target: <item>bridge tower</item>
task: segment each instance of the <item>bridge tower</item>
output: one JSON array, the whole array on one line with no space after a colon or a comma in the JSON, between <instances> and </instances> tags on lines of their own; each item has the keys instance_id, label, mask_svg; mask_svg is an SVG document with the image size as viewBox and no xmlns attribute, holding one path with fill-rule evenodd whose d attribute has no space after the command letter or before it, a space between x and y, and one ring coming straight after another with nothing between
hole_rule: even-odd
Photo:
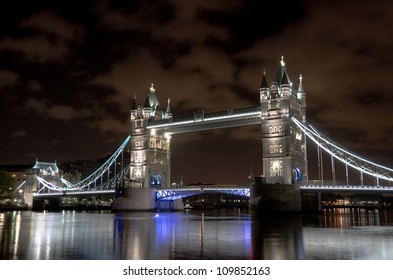
<instances>
[{"instance_id":1,"label":"bridge tower","mask_svg":"<svg viewBox=\"0 0 393 280\"><path fill-rule=\"evenodd\" d=\"M135 96L130 111L131 132L130 133L130 176L129 181L126 181L122 189L121 196L116 198L112 205L112 210L153 210L155 207L155 189L168 188L170 185L170 135L166 134L164 130L156 130L147 128L150 121L156 121L173 119L170 110L170 101L168 98L168 105L166 110L163 110L157 98L154 86L152 84L147 95L144 105L138 104Z\"/></svg>"},{"instance_id":2,"label":"bridge tower","mask_svg":"<svg viewBox=\"0 0 393 280\"><path fill-rule=\"evenodd\" d=\"M300 76L298 87L296 89L288 75L283 56L275 79L269 85L266 78L266 73L264 70L260 90L261 122L262 130L263 177L255 177L250 189L250 208L260 211L283 212L298 212L302 210L302 196L300 188L300 184L307 182L307 170L306 141L302 131L289 118L293 116L304 122L306 118L306 95L303 88L302 76Z\"/></svg>"},{"instance_id":3,"label":"bridge tower","mask_svg":"<svg viewBox=\"0 0 393 280\"><path fill-rule=\"evenodd\" d=\"M149 121L165 120L173 118L170 112L170 101L168 98L168 105L166 110L164 111L158 101L153 84L152 83L147 96L144 105L137 105L135 96L130 112L131 126L130 178L136 187L149 188L166 188L170 186L170 135L161 130L147 129Z\"/></svg>"},{"instance_id":4,"label":"bridge tower","mask_svg":"<svg viewBox=\"0 0 393 280\"><path fill-rule=\"evenodd\" d=\"M288 75L283 56L276 77L270 84L267 83L266 74L264 70L260 91L262 138L263 168L264 176L267 184L300 184L307 181L307 168L306 145L305 139L302 131L289 119L291 115L302 121L306 121L306 95L303 88L302 76L300 76L297 89L295 88Z\"/></svg>"}]
</instances>

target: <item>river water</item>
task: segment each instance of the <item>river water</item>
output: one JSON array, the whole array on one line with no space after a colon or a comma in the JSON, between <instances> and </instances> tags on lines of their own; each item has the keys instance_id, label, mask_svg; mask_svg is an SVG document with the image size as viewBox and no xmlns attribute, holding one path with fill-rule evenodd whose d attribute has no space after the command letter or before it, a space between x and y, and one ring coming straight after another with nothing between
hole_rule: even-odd
<instances>
[{"instance_id":1,"label":"river water","mask_svg":"<svg viewBox=\"0 0 393 280\"><path fill-rule=\"evenodd\" d=\"M53 212L42 212L20 211L0 212L0 259L41 260L141 260L200 259L232 260L243 259L290 260L297 259L314 260L393 260L393 210L363 209L326 209L322 215L294 216L283 218L255 218L244 210L226 210L192 211L165 213L142 212L112 213L108 211L84 212L73 211Z\"/></svg>"}]
</instances>

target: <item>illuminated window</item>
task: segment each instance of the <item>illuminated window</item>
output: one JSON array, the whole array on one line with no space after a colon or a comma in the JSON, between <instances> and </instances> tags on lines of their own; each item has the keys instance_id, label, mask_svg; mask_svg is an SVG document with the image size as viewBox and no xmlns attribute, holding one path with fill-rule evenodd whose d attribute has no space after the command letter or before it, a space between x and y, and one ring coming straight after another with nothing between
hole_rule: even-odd
<instances>
[{"instance_id":1,"label":"illuminated window","mask_svg":"<svg viewBox=\"0 0 393 280\"><path fill-rule=\"evenodd\" d=\"M282 153L283 151L283 145L278 145L276 142L274 145L270 145L269 148L270 153Z\"/></svg>"},{"instance_id":2,"label":"illuminated window","mask_svg":"<svg viewBox=\"0 0 393 280\"><path fill-rule=\"evenodd\" d=\"M143 147L143 140L135 140L135 147L139 148L142 147Z\"/></svg>"},{"instance_id":3,"label":"illuminated window","mask_svg":"<svg viewBox=\"0 0 393 280\"><path fill-rule=\"evenodd\" d=\"M274 176L283 176L283 161L281 160L275 160L270 162L270 166L269 175L273 177Z\"/></svg>"}]
</instances>

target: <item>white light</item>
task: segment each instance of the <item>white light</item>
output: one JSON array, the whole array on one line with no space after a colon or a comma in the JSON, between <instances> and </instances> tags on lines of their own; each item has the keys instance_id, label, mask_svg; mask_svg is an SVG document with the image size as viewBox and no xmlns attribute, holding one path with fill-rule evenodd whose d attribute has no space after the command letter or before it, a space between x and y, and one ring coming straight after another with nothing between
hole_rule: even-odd
<instances>
[{"instance_id":1,"label":"white light","mask_svg":"<svg viewBox=\"0 0 393 280\"><path fill-rule=\"evenodd\" d=\"M372 165L379 168L384 169L389 172L393 172L393 169L388 168L384 166L377 164L365 159L351 153L323 138L320 134L316 133L314 128L311 128L315 131L312 131L297 120L296 118L292 117L292 121L310 138L320 147L340 161L357 170L372 176L384 179L388 181L393 181L393 178L391 177L376 173L371 168L367 168L363 166L360 167L355 165L353 160L349 158L346 160L338 156L327 148L321 144L321 141L329 145L334 147L334 148L343 152L346 154L358 159L364 162ZM319 140L315 139L318 138Z\"/></svg>"},{"instance_id":2,"label":"white light","mask_svg":"<svg viewBox=\"0 0 393 280\"><path fill-rule=\"evenodd\" d=\"M252 112L235 114L213 117L206 117L202 120L196 121L206 123L210 121L221 120L228 120L237 118L241 117L252 116L256 117L261 116L261 112L260 111L256 112ZM150 125L146 128L150 129L155 128L171 127L178 126L186 124L191 124L197 122L194 120L188 120L186 121L175 122L171 122L160 124L154 125Z\"/></svg>"}]
</instances>

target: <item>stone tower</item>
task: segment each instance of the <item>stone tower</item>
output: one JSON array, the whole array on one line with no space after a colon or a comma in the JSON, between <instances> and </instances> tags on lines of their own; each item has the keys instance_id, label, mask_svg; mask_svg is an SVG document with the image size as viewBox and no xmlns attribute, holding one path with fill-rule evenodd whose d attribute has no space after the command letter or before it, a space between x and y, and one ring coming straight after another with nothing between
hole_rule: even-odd
<instances>
[{"instance_id":1,"label":"stone tower","mask_svg":"<svg viewBox=\"0 0 393 280\"><path fill-rule=\"evenodd\" d=\"M170 136L165 134L162 130L158 131L147 129L148 124L150 120L172 119L172 115L170 112L170 99L166 110L163 110L158 100L152 83L146 99L144 105L138 105L135 97L130 112L131 127L130 156L130 179L134 187L149 188L166 188L170 186Z\"/></svg>"},{"instance_id":2,"label":"stone tower","mask_svg":"<svg viewBox=\"0 0 393 280\"><path fill-rule=\"evenodd\" d=\"M290 119L293 116L301 121L305 121L306 117L306 95L303 88L302 76L300 76L297 89L293 84L289 78L283 57L282 57L276 77L270 84L267 83L266 74L264 70L260 91L261 117L262 132L263 174L266 179L266 184L280 184L284 185L301 184L307 181L307 172L306 141L304 135Z\"/></svg>"}]
</instances>

